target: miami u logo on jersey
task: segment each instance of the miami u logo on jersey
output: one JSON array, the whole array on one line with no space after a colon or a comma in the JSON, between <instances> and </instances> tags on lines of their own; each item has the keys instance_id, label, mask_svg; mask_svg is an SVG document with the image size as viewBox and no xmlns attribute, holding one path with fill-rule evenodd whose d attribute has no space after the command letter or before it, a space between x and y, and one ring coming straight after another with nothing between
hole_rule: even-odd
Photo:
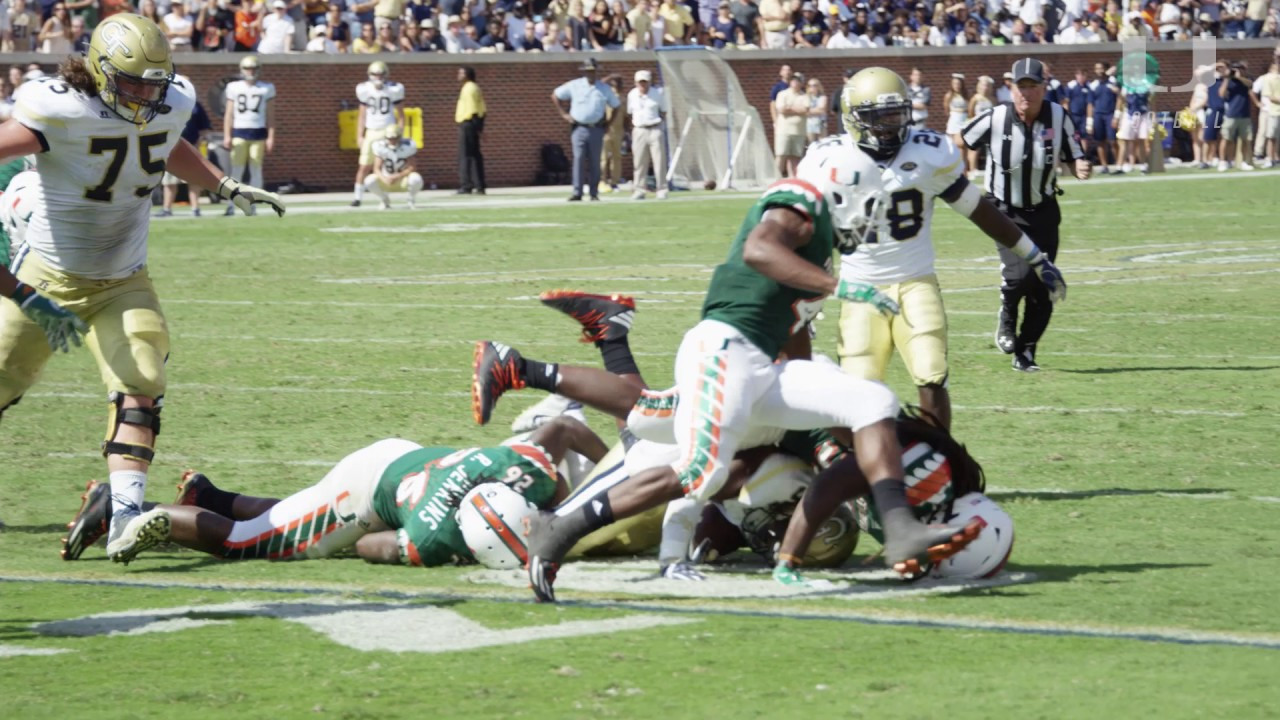
<instances>
[{"instance_id":1,"label":"miami u logo on jersey","mask_svg":"<svg viewBox=\"0 0 1280 720\"><path fill-rule=\"evenodd\" d=\"M113 57L118 51L125 59L133 59L133 54L127 43L126 36L129 31L125 26L119 23L107 23L102 30L102 39L105 45L105 53L107 57Z\"/></svg>"}]
</instances>

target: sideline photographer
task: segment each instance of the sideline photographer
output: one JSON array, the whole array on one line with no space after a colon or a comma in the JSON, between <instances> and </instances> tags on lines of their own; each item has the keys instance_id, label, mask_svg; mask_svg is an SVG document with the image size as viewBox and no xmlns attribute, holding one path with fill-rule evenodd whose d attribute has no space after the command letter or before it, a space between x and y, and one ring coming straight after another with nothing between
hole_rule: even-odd
<instances>
[{"instance_id":1,"label":"sideline photographer","mask_svg":"<svg viewBox=\"0 0 1280 720\"><path fill-rule=\"evenodd\" d=\"M1239 61L1234 61L1228 65L1220 60L1216 69L1219 78L1210 89L1210 93L1215 93L1222 99L1224 107L1224 118L1220 135L1219 162L1218 172L1226 172L1235 160L1238 150L1240 159L1239 169L1245 171L1253 170L1253 166L1248 163L1251 151L1252 130L1250 100L1250 80L1245 73L1245 65Z\"/></svg>"}]
</instances>

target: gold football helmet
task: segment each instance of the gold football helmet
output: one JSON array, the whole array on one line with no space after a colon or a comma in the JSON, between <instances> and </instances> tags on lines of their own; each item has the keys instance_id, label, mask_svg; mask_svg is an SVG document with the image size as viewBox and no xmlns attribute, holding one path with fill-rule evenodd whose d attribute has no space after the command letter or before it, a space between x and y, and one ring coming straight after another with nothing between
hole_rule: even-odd
<instances>
[{"instance_id":1,"label":"gold football helmet","mask_svg":"<svg viewBox=\"0 0 1280 720\"><path fill-rule=\"evenodd\" d=\"M164 100L174 76L170 47L165 35L153 21L142 16L129 13L119 13L104 20L93 32L86 55L86 65L102 101L120 117L143 127L159 113L167 110Z\"/></svg>"},{"instance_id":2,"label":"gold football helmet","mask_svg":"<svg viewBox=\"0 0 1280 720\"><path fill-rule=\"evenodd\" d=\"M891 70L881 67L871 67L859 71L844 84L841 96L841 119L843 127L868 154L882 160L892 156L905 142L910 125L911 109L908 86L901 77Z\"/></svg>"},{"instance_id":3,"label":"gold football helmet","mask_svg":"<svg viewBox=\"0 0 1280 720\"><path fill-rule=\"evenodd\" d=\"M242 80L252 83L256 81L260 72L260 63L258 57L254 55L249 55L241 60L239 64L240 73Z\"/></svg>"},{"instance_id":4,"label":"gold football helmet","mask_svg":"<svg viewBox=\"0 0 1280 720\"><path fill-rule=\"evenodd\" d=\"M384 61L375 61L370 63L367 69L368 78L377 88L381 88L389 75L389 67Z\"/></svg>"}]
</instances>

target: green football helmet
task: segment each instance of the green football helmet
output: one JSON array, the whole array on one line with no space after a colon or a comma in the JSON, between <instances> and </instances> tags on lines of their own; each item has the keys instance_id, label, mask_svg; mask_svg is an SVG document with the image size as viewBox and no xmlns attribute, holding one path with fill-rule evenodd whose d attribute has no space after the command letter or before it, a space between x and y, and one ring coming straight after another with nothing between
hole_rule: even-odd
<instances>
[{"instance_id":1,"label":"green football helmet","mask_svg":"<svg viewBox=\"0 0 1280 720\"><path fill-rule=\"evenodd\" d=\"M864 151L879 160L884 160L894 155L906 140L911 121L911 106L908 87L901 77L891 70L881 67L871 67L859 71L845 83L841 95L841 120L844 128Z\"/></svg>"},{"instance_id":2,"label":"green football helmet","mask_svg":"<svg viewBox=\"0 0 1280 720\"><path fill-rule=\"evenodd\" d=\"M100 99L121 118L143 127L158 114L167 110L164 100L175 74L168 39L154 22L142 16L128 13L119 13L104 20L93 32L86 55L86 66L94 82Z\"/></svg>"}]
</instances>

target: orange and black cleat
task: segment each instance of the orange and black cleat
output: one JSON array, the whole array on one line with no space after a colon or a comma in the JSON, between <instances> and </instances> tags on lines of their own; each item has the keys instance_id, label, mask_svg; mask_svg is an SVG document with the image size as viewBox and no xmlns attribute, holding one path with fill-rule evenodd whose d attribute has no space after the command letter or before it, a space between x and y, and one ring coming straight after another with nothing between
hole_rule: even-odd
<instances>
[{"instance_id":1,"label":"orange and black cleat","mask_svg":"<svg viewBox=\"0 0 1280 720\"><path fill-rule=\"evenodd\" d=\"M893 569L905 577L914 577L922 575L926 570L929 564L937 564L955 555L964 549L979 536L984 526L983 522L979 519L974 519L950 537L949 541L931 546L922 554L893 564Z\"/></svg>"},{"instance_id":2,"label":"orange and black cleat","mask_svg":"<svg viewBox=\"0 0 1280 720\"><path fill-rule=\"evenodd\" d=\"M620 339L628 333L634 321L635 311L635 298L618 294L601 295L572 290L552 290L541 294L540 299L543 304L571 316L582 325L582 342L591 343L606 340Z\"/></svg>"},{"instance_id":3,"label":"orange and black cleat","mask_svg":"<svg viewBox=\"0 0 1280 720\"><path fill-rule=\"evenodd\" d=\"M174 505L198 506L197 499L201 491L213 485L207 477L193 469L187 469L183 474L177 488L178 492L174 501Z\"/></svg>"},{"instance_id":4,"label":"orange and black cleat","mask_svg":"<svg viewBox=\"0 0 1280 720\"><path fill-rule=\"evenodd\" d=\"M81 496L82 504L75 517L68 525L69 533L63 540L61 555L64 560L69 561L78 559L84 551L108 532L111 518L111 498L110 485L99 483L95 480L90 480Z\"/></svg>"},{"instance_id":5,"label":"orange and black cleat","mask_svg":"<svg viewBox=\"0 0 1280 720\"><path fill-rule=\"evenodd\" d=\"M498 398L506 391L525 387L525 383L520 373L521 356L518 351L504 344L488 341L478 341L475 347L473 362L472 402L473 416L477 424L483 425L488 423Z\"/></svg>"}]
</instances>

